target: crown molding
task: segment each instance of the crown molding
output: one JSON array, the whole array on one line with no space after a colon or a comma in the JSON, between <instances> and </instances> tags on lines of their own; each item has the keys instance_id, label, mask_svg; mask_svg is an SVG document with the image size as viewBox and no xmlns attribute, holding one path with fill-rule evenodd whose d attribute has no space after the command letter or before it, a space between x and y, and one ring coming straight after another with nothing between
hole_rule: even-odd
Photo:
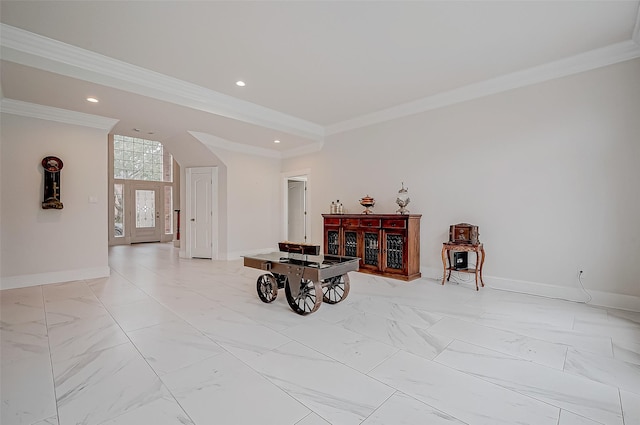
<instances>
[{"instance_id":1,"label":"crown molding","mask_svg":"<svg viewBox=\"0 0 640 425\"><path fill-rule=\"evenodd\" d=\"M2 58L9 61L107 86L125 90L142 95L222 116L316 140L322 140L324 136L324 128L317 124L190 83L52 39L4 24L0 24L2 53Z\"/></svg>"},{"instance_id":2,"label":"crown molding","mask_svg":"<svg viewBox=\"0 0 640 425\"><path fill-rule=\"evenodd\" d=\"M317 152L322 150L323 142L317 142L304 146L284 151L277 151L272 149L262 148L229 141L207 133L192 131L188 131L192 136L208 147L222 149L229 151L258 156L276 159L284 159Z\"/></svg>"},{"instance_id":3,"label":"crown molding","mask_svg":"<svg viewBox=\"0 0 640 425\"><path fill-rule=\"evenodd\" d=\"M358 117L331 125L326 128L326 136L331 135L395 119L428 111L510 90L535 84L583 72L625 61L640 57L640 45L632 40L628 40L549 63L458 88L411 102ZM634 37L638 37L638 26L637 24Z\"/></svg>"},{"instance_id":4,"label":"crown molding","mask_svg":"<svg viewBox=\"0 0 640 425\"><path fill-rule=\"evenodd\" d=\"M324 142L319 141L304 146L292 149L287 150L282 152L282 159L290 158L315 153L320 151L324 145Z\"/></svg>"},{"instance_id":5,"label":"crown molding","mask_svg":"<svg viewBox=\"0 0 640 425\"><path fill-rule=\"evenodd\" d=\"M0 112L15 115L46 120L98 129L108 132L116 125L119 120L95 115L41 105L5 98L0 101Z\"/></svg>"},{"instance_id":6,"label":"crown molding","mask_svg":"<svg viewBox=\"0 0 640 425\"><path fill-rule=\"evenodd\" d=\"M223 149L228 151L271 158L280 159L282 156L280 152L270 149L252 146L234 142L206 133L191 131L187 131L195 138L208 147Z\"/></svg>"}]
</instances>

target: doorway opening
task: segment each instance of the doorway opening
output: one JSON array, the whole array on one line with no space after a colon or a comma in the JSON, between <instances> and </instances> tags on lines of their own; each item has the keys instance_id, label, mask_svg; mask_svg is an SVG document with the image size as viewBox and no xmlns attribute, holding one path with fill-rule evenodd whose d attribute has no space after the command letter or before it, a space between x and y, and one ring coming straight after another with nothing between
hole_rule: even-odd
<instances>
[{"instance_id":1,"label":"doorway opening","mask_svg":"<svg viewBox=\"0 0 640 425\"><path fill-rule=\"evenodd\" d=\"M119 135L109 135L109 179L110 183L109 210L109 245L151 242L168 242L174 239L174 200L178 196L173 176L177 167L170 153L166 151L160 142Z\"/></svg>"},{"instance_id":2,"label":"doorway opening","mask_svg":"<svg viewBox=\"0 0 640 425\"><path fill-rule=\"evenodd\" d=\"M283 195L284 203L283 207L284 215L283 231L284 240L291 242L306 243L311 242L309 212L309 198L308 194L309 184L309 175L308 171L283 174Z\"/></svg>"}]
</instances>

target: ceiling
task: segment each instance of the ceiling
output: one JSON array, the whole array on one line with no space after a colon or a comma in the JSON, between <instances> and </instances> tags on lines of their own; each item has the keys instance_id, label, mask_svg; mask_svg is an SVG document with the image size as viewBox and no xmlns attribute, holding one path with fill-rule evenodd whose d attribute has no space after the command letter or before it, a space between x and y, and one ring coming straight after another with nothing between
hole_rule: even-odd
<instances>
[{"instance_id":1,"label":"ceiling","mask_svg":"<svg viewBox=\"0 0 640 425\"><path fill-rule=\"evenodd\" d=\"M8 99L118 119L114 132L159 140L190 134L209 135L208 142L232 149L247 149L267 155L286 156L319 148L327 135L509 89L640 57L639 1L409 1L287 1L283 2L207 1L4 1L0 2L1 36L1 94ZM99 98L99 104L86 103L87 95ZM237 79L247 82L245 88L234 85Z\"/></svg>"}]
</instances>

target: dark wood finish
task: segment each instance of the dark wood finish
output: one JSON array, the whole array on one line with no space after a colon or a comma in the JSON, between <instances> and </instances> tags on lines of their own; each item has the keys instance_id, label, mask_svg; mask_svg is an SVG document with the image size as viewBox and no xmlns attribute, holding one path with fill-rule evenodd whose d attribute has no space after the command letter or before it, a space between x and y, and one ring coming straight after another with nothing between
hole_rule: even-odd
<instances>
[{"instance_id":1,"label":"dark wood finish","mask_svg":"<svg viewBox=\"0 0 640 425\"><path fill-rule=\"evenodd\" d=\"M416 279L421 277L420 266L420 225L421 215L417 214L406 215L390 214L347 214L341 215L323 214L324 222L324 254L355 256L360 258L359 271L408 281Z\"/></svg>"},{"instance_id":2,"label":"dark wood finish","mask_svg":"<svg viewBox=\"0 0 640 425\"><path fill-rule=\"evenodd\" d=\"M338 226L341 224L341 219L338 217L334 218L329 218L326 222L327 225Z\"/></svg>"},{"instance_id":3,"label":"dark wood finish","mask_svg":"<svg viewBox=\"0 0 640 425\"><path fill-rule=\"evenodd\" d=\"M342 222L343 227L359 227L360 223L359 219L351 218L344 218L343 217Z\"/></svg>"},{"instance_id":4,"label":"dark wood finish","mask_svg":"<svg viewBox=\"0 0 640 425\"><path fill-rule=\"evenodd\" d=\"M476 290L478 290L478 278L480 278L481 287L484 287L482 275L483 266L485 258L485 251L482 243L474 244L462 244L448 242L450 243L443 243L442 253L443 271L443 275L442 286L445 282L445 277L448 282L453 271L468 273L475 273L475 278ZM476 252L477 258L475 268L460 269L455 267L452 262L450 257L450 253L455 251Z\"/></svg>"},{"instance_id":5,"label":"dark wood finish","mask_svg":"<svg viewBox=\"0 0 640 425\"><path fill-rule=\"evenodd\" d=\"M285 241L286 242L278 242L280 252L297 253L307 255L320 255L320 246L302 243L298 243Z\"/></svg>"},{"instance_id":6,"label":"dark wood finish","mask_svg":"<svg viewBox=\"0 0 640 425\"><path fill-rule=\"evenodd\" d=\"M470 245L476 245L480 244L478 226L467 223L458 223L450 226L449 235L449 243L463 244Z\"/></svg>"},{"instance_id":7,"label":"dark wood finish","mask_svg":"<svg viewBox=\"0 0 640 425\"><path fill-rule=\"evenodd\" d=\"M402 229L406 228L407 220L397 219L393 218L395 219L383 219L382 222L382 227L387 228L395 228Z\"/></svg>"}]
</instances>

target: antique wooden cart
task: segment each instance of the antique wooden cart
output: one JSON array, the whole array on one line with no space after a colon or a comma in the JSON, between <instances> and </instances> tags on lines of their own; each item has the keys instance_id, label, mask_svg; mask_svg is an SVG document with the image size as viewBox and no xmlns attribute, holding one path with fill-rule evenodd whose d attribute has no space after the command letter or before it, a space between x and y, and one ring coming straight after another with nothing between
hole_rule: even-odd
<instances>
[{"instance_id":1,"label":"antique wooden cart","mask_svg":"<svg viewBox=\"0 0 640 425\"><path fill-rule=\"evenodd\" d=\"M278 289L284 288L286 297L289 305L293 311L301 315L305 315L315 312L321 305L323 301L332 304L339 303L347 297L350 287L348 272L358 270L359 258L330 255L319 256L319 246L286 243L281 243L279 247L281 251L244 257L244 266L262 270L269 272L258 277L256 286L259 298L266 303L271 303L277 298Z\"/></svg>"}]
</instances>

